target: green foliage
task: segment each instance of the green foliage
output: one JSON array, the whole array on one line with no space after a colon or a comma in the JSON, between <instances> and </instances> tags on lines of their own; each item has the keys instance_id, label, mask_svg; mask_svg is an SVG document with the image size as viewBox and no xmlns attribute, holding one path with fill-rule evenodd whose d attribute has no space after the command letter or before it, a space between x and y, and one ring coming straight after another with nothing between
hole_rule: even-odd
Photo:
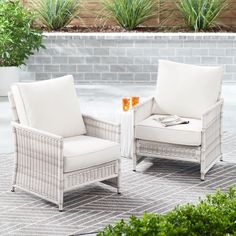
<instances>
[{"instance_id":1,"label":"green foliage","mask_svg":"<svg viewBox=\"0 0 236 236\"><path fill-rule=\"evenodd\" d=\"M232 188L226 193L218 191L213 195L208 195L206 199L202 200L197 205L191 204L176 207L175 209L165 215L145 213L140 219L134 216L130 217L129 222L126 223L122 220L113 226L110 225L106 227L104 231L98 233L98 236L134 236L132 235L141 236L225 236L236 235L236 191Z\"/></svg>"},{"instance_id":2,"label":"green foliage","mask_svg":"<svg viewBox=\"0 0 236 236\"><path fill-rule=\"evenodd\" d=\"M227 0L175 0L177 6L185 21L188 26L196 31L209 29L208 28L215 25L216 21L219 16L226 8L228 4L227 5Z\"/></svg>"},{"instance_id":3,"label":"green foliage","mask_svg":"<svg viewBox=\"0 0 236 236\"><path fill-rule=\"evenodd\" d=\"M159 7L160 4L158 0L102 0L103 11L104 13L105 18L113 20L119 25L125 29L129 30L133 30L134 29L141 24L157 15Z\"/></svg>"},{"instance_id":4,"label":"green foliage","mask_svg":"<svg viewBox=\"0 0 236 236\"><path fill-rule=\"evenodd\" d=\"M58 30L68 25L78 14L81 7L81 1L79 0L33 0L32 5L36 12L41 23L50 30Z\"/></svg>"},{"instance_id":5,"label":"green foliage","mask_svg":"<svg viewBox=\"0 0 236 236\"><path fill-rule=\"evenodd\" d=\"M21 4L18 0L0 0L0 66L18 66L22 65L27 58L34 53L34 50L38 50L42 45L42 34L39 30L31 28L34 21L34 15L25 8Z\"/></svg>"}]
</instances>

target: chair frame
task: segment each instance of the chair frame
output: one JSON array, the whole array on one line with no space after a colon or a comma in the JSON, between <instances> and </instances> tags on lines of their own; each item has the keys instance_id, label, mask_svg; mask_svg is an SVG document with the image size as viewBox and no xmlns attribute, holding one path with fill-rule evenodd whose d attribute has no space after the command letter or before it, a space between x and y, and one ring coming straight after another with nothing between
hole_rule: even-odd
<instances>
[{"instance_id":1,"label":"chair frame","mask_svg":"<svg viewBox=\"0 0 236 236\"><path fill-rule=\"evenodd\" d=\"M117 188L117 193L120 193L120 160L113 161L70 172L64 172L63 141L63 137L62 137L39 130L21 125L19 121L13 97L9 93L9 99L13 115L13 123L12 121L14 139L15 155L15 164L12 188L13 193L16 187L41 198L58 205L59 207L59 211L63 211L63 198L64 192L72 190L82 186L96 182L103 182L103 183ZM90 116L83 115L83 118L87 131L86 135L108 140L120 143L120 124L103 121Z\"/></svg>"},{"instance_id":2,"label":"chair frame","mask_svg":"<svg viewBox=\"0 0 236 236\"><path fill-rule=\"evenodd\" d=\"M215 104L204 112L201 119L202 123L201 140L201 146L191 146L174 144L150 141L146 140L136 139L135 136L135 125L152 115L153 106L155 105L156 101L153 96L146 101L140 104L133 108L134 118L133 122L134 126L134 137L133 170L136 171L137 164L143 160L143 157L154 157L161 158L194 162L199 163L200 165L201 180L204 180L206 174L213 166L217 161L222 160L222 148L221 150L222 129L223 99L219 99L216 104Z\"/></svg>"}]
</instances>

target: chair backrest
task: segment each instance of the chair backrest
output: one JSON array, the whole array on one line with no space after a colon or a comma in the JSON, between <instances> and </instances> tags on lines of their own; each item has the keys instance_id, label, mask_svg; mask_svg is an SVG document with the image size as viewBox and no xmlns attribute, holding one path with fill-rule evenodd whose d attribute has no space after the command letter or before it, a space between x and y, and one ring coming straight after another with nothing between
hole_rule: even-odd
<instances>
[{"instance_id":1,"label":"chair backrest","mask_svg":"<svg viewBox=\"0 0 236 236\"><path fill-rule=\"evenodd\" d=\"M13 115L13 120L27 126L65 137L78 136L86 133L86 130L80 110L79 101L74 87L73 76L66 76L55 79L28 83L18 83L12 86L11 91L9 94L9 99Z\"/></svg>"},{"instance_id":2,"label":"chair backrest","mask_svg":"<svg viewBox=\"0 0 236 236\"><path fill-rule=\"evenodd\" d=\"M8 96L11 112L12 110L12 121L19 123L19 119L18 114L16 108L15 101L13 95L14 94L10 91L8 94Z\"/></svg>"},{"instance_id":3,"label":"chair backrest","mask_svg":"<svg viewBox=\"0 0 236 236\"><path fill-rule=\"evenodd\" d=\"M219 100L221 92L221 88L223 73L222 67L217 67L199 66L160 60L159 64L157 86L155 97L156 101L156 106L153 113L162 114L173 114L184 117L189 117L193 118L200 119L202 115L209 107L213 105Z\"/></svg>"}]
</instances>

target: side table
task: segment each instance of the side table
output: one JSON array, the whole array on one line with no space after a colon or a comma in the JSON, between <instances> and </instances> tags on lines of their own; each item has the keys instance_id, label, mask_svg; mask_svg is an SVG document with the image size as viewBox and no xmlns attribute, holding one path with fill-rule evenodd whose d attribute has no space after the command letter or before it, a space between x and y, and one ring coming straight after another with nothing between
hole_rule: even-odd
<instances>
[{"instance_id":1,"label":"side table","mask_svg":"<svg viewBox=\"0 0 236 236\"><path fill-rule=\"evenodd\" d=\"M131 110L127 111L122 111L121 114L121 156L124 157L128 158L132 158L133 150L134 132L133 115L133 111Z\"/></svg>"}]
</instances>

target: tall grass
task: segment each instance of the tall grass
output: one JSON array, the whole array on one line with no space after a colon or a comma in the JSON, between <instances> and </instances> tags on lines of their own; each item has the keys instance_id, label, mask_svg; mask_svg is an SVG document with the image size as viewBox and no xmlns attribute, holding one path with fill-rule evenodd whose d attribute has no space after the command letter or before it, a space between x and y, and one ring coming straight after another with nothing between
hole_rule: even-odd
<instances>
[{"instance_id":1,"label":"tall grass","mask_svg":"<svg viewBox=\"0 0 236 236\"><path fill-rule=\"evenodd\" d=\"M157 0L102 0L102 5L103 9L102 12L105 13L104 15L106 19L114 20L116 23L125 29L130 30L132 30L136 28L141 24L157 15L159 7L159 1Z\"/></svg>"},{"instance_id":2,"label":"tall grass","mask_svg":"<svg viewBox=\"0 0 236 236\"><path fill-rule=\"evenodd\" d=\"M177 6L185 21L188 26L196 31L205 30L212 26L216 26L217 19L224 10L225 10L228 5L227 0L175 0Z\"/></svg>"},{"instance_id":3,"label":"tall grass","mask_svg":"<svg viewBox=\"0 0 236 236\"><path fill-rule=\"evenodd\" d=\"M79 11L81 7L80 0L32 0L32 5L40 21L47 29L52 30L58 30L66 26L77 16Z\"/></svg>"}]
</instances>

